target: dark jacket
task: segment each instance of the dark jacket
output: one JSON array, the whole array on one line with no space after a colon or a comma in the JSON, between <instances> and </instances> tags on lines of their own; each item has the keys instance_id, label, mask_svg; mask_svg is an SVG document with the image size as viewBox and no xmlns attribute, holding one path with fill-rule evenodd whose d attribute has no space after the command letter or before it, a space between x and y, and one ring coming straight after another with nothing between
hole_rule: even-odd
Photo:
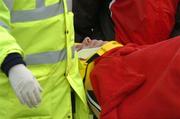
<instances>
[{"instance_id":1,"label":"dark jacket","mask_svg":"<svg viewBox=\"0 0 180 119\"><path fill-rule=\"evenodd\" d=\"M173 37L180 35L180 1L178 7L176 14L176 22L175 26L171 35Z\"/></svg>"},{"instance_id":2,"label":"dark jacket","mask_svg":"<svg viewBox=\"0 0 180 119\"><path fill-rule=\"evenodd\" d=\"M88 36L93 39L111 40L114 39L114 34L113 25L110 17L110 13L108 7L111 0L102 0L104 1L98 0L73 0L73 6L74 18L75 36L75 41L77 42L81 42L84 38Z\"/></svg>"}]
</instances>

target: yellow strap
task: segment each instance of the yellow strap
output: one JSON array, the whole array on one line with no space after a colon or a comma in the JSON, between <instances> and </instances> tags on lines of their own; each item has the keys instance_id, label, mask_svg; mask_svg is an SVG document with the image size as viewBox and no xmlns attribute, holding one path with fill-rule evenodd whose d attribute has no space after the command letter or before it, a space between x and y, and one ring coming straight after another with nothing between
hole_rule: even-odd
<instances>
[{"instance_id":1,"label":"yellow strap","mask_svg":"<svg viewBox=\"0 0 180 119\"><path fill-rule=\"evenodd\" d=\"M106 52L114 48L119 47L120 47L124 46L116 41L111 41L107 43L102 46L101 47L97 52L97 54L101 56L102 55Z\"/></svg>"},{"instance_id":2,"label":"yellow strap","mask_svg":"<svg viewBox=\"0 0 180 119\"><path fill-rule=\"evenodd\" d=\"M97 54L101 56L102 55L106 52L114 48L119 47L120 47L124 46L116 41L111 41L107 43L102 46L101 47L97 52Z\"/></svg>"},{"instance_id":3,"label":"yellow strap","mask_svg":"<svg viewBox=\"0 0 180 119\"><path fill-rule=\"evenodd\" d=\"M101 56L108 51L114 48L118 47L122 47L124 46L116 41L111 41L107 43L102 46L97 50L95 54L94 54L86 60L88 64L88 61L90 63L91 62L98 57Z\"/></svg>"}]
</instances>

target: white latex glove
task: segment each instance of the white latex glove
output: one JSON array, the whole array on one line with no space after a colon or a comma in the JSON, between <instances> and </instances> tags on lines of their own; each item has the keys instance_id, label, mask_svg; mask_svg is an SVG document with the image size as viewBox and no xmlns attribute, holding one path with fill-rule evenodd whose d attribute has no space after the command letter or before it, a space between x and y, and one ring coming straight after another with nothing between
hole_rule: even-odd
<instances>
[{"instance_id":1,"label":"white latex glove","mask_svg":"<svg viewBox=\"0 0 180 119\"><path fill-rule=\"evenodd\" d=\"M21 102L22 104L26 104L29 108L35 107L41 102L41 98L40 94L42 91L42 89L39 84L36 80L34 76L32 75L31 71L26 68L25 65L21 64L20 64L13 66L9 71L9 80L14 91L15 91L16 95Z\"/></svg>"}]
</instances>

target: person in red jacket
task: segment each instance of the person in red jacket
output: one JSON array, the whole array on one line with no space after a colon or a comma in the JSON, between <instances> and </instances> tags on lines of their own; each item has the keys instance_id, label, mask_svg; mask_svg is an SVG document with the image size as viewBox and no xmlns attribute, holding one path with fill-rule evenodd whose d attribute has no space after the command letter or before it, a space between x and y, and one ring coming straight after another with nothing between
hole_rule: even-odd
<instances>
[{"instance_id":1,"label":"person in red jacket","mask_svg":"<svg viewBox=\"0 0 180 119\"><path fill-rule=\"evenodd\" d=\"M114 0L111 5L110 8L112 12L112 18L115 24L116 40L124 45L124 47L115 48L111 50L95 60L95 66L91 73L91 82L96 96L101 108L101 113L100 118L103 119L180 119L180 36L175 37L170 39L170 35L175 23L175 17L177 6L180 0Z\"/></svg>"}]
</instances>

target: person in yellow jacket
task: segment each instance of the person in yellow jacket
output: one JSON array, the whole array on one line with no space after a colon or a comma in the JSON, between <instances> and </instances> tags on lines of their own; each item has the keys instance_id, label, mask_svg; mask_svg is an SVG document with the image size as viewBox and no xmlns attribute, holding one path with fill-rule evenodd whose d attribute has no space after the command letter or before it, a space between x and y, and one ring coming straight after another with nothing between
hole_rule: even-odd
<instances>
[{"instance_id":1,"label":"person in yellow jacket","mask_svg":"<svg viewBox=\"0 0 180 119\"><path fill-rule=\"evenodd\" d=\"M86 103L86 99L82 81L78 69L78 63L77 54L74 49L73 15L71 11L71 0L0 0L0 62L1 66L0 79L0 119L73 119L88 119L88 108Z\"/></svg>"}]
</instances>

